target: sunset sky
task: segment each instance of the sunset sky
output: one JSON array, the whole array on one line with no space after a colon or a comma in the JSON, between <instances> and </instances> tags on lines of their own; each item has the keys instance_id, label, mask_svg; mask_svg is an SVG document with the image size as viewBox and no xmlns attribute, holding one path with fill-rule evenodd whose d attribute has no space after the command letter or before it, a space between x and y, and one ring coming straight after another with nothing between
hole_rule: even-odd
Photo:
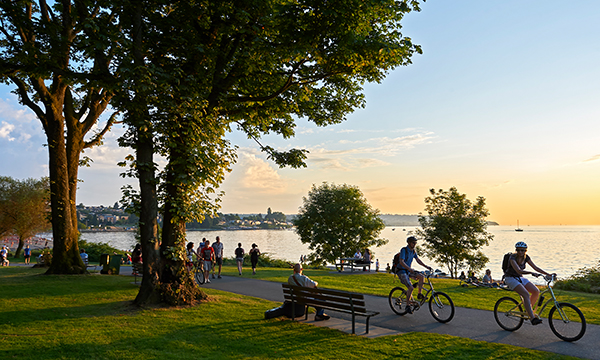
<instances>
[{"instance_id":1,"label":"sunset sky","mask_svg":"<svg viewBox=\"0 0 600 360\"><path fill-rule=\"evenodd\" d=\"M328 182L358 185L372 206L384 213L413 214L421 212L430 188L447 189L453 186L473 200L479 196L485 197L491 214L488 219L504 225L545 225L600 225L600 20L600 1L452 1L428 0L420 13L409 14L404 23L403 34L422 46L423 54L414 56L412 65L396 69L380 84L366 84L365 89L367 106L350 115L345 123L320 129L304 120L299 120L295 138L285 141L275 137L265 137L262 142L280 149L295 147L309 149L308 167L304 169L280 169L262 155L255 144L239 133L230 134L229 139L239 147L238 161L221 188L227 193L222 206L225 213L265 213L267 208L289 214L295 213L312 185ZM47 149L40 123L30 111L19 105L9 86L0 85L0 175L21 178L47 176ZM94 161L91 167L81 169L77 203L111 206L120 198L120 187L125 183L116 164L131 150L118 148L115 140L124 130L116 128L107 138L103 146L86 152Z\"/></svg>"}]
</instances>

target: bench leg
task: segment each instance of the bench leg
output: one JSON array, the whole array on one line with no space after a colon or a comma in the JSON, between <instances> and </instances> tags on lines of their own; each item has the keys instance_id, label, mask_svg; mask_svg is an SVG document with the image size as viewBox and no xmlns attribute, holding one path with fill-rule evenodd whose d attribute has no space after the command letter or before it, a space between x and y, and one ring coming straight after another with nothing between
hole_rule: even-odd
<instances>
[{"instance_id":1,"label":"bench leg","mask_svg":"<svg viewBox=\"0 0 600 360\"><path fill-rule=\"evenodd\" d=\"M370 333L369 332L369 324L370 316L367 316L366 321L366 334Z\"/></svg>"},{"instance_id":2,"label":"bench leg","mask_svg":"<svg viewBox=\"0 0 600 360\"><path fill-rule=\"evenodd\" d=\"M356 315L352 314L352 334L355 334L355 316Z\"/></svg>"}]
</instances>

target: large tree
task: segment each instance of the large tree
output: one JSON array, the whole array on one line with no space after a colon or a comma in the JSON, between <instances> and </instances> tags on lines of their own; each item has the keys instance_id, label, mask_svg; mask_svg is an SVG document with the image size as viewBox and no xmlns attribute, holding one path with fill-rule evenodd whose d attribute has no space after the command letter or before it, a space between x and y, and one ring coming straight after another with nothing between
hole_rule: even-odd
<instances>
[{"instance_id":1,"label":"large tree","mask_svg":"<svg viewBox=\"0 0 600 360\"><path fill-rule=\"evenodd\" d=\"M132 126L123 143L136 148L136 157L132 159L132 174L140 177L140 194L133 194L141 213L145 209L157 209L156 204L162 199L165 224L162 234L162 246L158 247L156 225L151 216L140 222L144 260L144 280L137 301L143 303L157 298L157 290L167 283L177 286L181 284L185 222L202 216L198 209L217 210L219 195L214 193L234 159L235 148L224 140L225 133L236 128L258 141L263 134L276 133L286 138L293 136L296 118L304 117L320 126L341 122L355 108L365 106L361 89L365 82L380 82L393 67L409 64L412 54L421 50L400 32L400 22L405 14L418 8L418 2L385 0L376 2L255 0L251 1L182 1L160 2L140 1L123 2L123 12L132 21L128 28L129 40L123 47L130 47L130 73L135 75L125 82L123 96L116 106L125 112L125 120ZM278 151L259 142L260 148L280 166L305 167L306 150ZM163 154L169 160L163 174L155 174L154 153ZM158 189L158 179L164 180Z\"/></svg>"},{"instance_id":2,"label":"large tree","mask_svg":"<svg viewBox=\"0 0 600 360\"><path fill-rule=\"evenodd\" d=\"M314 251L311 255L311 260L320 264L327 263L335 263L337 259L345 257L352 257L357 250L361 252L366 248L384 245L389 241L378 237L380 233L385 227L383 222L379 217L379 211L370 206L357 186L339 185L324 183L318 187L314 185L309 192L308 197L303 197L303 202L298 215L293 222L302 243L309 245L309 249Z\"/></svg>"},{"instance_id":3,"label":"large tree","mask_svg":"<svg viewBox=\"0 0 600 360\"><path fill-rule=\"evenodd\" d=\"M0 237L6 234L15 234L19 239L18 246L14 254L15 258L19 257L26 239L31 237L42 231L47 231L50 227L48 219L49 203L49 183L47 178L18 180L2 176L0 179Z\"/></svg>"},{"instance_id":4,"label":"large tree","mask_svg":"<svg viewBox=\"0 0 600 360\"><path fill-rule=\"evenodd\" d=\"M425 215L420 214L419 221L421 228L416 230L417 235L425 240L424 246L426 254L438 263L445 265L453 278L457 275L459 269L469 266L476 270L484 267L488 259L480 250L483 246L488 244L493 239L493 235L487 232L487 224L486 217L490 214L485 205L485 198L480 196L473 202L468 199L465 194L460 194L454 186L447 191L430 189L430 196L425 199Z\"/></svg>"},{"instance_id":5,"label":"large tree","mask_svg":"<svg viewBox=\"0 0 600 360\"><path fill-rule=\"evenodd\" d=\"M75 209L79 167L83 150L99 144L103 136L115 120L111 116L100 131L94 132L94 128L113 95L103 82L112 78L111 73L115 68L112 60L115 54L114 39L120 32L115 23L114 13L104 7L107 1L76 1L16 0L0 2L0 80L13 85L21 103L34 112L40 121L46 135L49 155L49 167L51 216L54 244L52 264L47 273L82 273L86 271L78 251L77 213Z\"/></svg>"}]
</instances>

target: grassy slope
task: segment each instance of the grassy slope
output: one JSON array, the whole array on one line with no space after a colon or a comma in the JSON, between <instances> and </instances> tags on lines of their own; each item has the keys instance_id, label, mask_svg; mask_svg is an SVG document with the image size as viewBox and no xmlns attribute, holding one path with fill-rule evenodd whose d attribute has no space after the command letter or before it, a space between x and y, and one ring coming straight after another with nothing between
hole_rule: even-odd
<instances>
[{"instance_id":1,"label":"grassy slope","mask_svg":"<svg viewBox=\"0 0 600 360\"><path fill-rule=\"evenodd\" d=\"M27 268L1 268L0 273L0 351L4 358L69 359L132 359L267 358L326 359L343 358L396 358L411 348L411 358L422 359L456 358L561 359L566 357L544 352L441 335L418 333L370 339L345 334L332 329L315 327L280 319L263 320L263 312L276 304L271 302L208 289L210 300L194 307L141 309L130 306L138 288L131 284L132 278L124 276L42 276L43 270Z\"/></svg>"}]
</instances>

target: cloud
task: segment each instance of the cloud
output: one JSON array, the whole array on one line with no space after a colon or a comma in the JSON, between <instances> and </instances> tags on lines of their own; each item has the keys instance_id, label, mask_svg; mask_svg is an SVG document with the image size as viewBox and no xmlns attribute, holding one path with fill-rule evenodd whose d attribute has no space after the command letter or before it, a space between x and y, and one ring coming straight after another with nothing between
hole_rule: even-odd
<instances>
[{"instance_id":1,"label":"cloud","mask_svg":"<svg viewBox=\"0 0 600 360\"><path fill-rule=\"evenodd\" d=\"M287 189L287 183L272 166L263 159L257 156L255 150L240 150L237 167L237 171L241 171L241 179L236 182L238 187L258 192L273 194L277 194L284 193Z\"/></svg>"},{"instance_id":2,"label":"cloud","mask_svg":"<svg viewBox=\"0 0 600 360\"><path fill-rule=\"evenodd\" d=\"M592 157L585 160L582 162L591 162L595 161L600 160L600 154L599 154L592 156Z\"/></svg>"},{"instance_id":3,"label":"cloud","mask_svg":"<svg viewBox=\"0 0 600 360\"><path fill-rule=\"evenodd\" d=\"M14 131L15 127L13 124L9 124L4 121L2 121L0 128L0 138L4 138L8 140L9 141L13 141L16 139L15 138L10 136L10 132Z\"/></svg>"}]
</instances>

